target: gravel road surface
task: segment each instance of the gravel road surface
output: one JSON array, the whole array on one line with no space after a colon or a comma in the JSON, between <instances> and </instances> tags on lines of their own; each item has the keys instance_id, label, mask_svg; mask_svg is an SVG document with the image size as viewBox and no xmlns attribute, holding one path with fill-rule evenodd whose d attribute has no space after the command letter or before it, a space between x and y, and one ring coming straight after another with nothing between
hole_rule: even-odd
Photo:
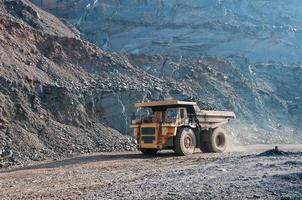
<instances>
[{"instance_id":1,"label":"gravel road surface","mask_svg":"<svg viewBox=\"0 0 302 200\"><path fill-rule=\"evenodd\" d=\"M252 145L254 146L235 147L232 151L221 154L208 154L197 152L193 155L184 157L175 156L173 152L167 151L161 152L157 157L146 157L137 152L103 153L86 155L65 160L34 162L26 166L0 170L0 199L302 199L302 145L279 145L279 149L286 151L276 154L270 151L275 145Z\"/></svg>"}]
</instances>

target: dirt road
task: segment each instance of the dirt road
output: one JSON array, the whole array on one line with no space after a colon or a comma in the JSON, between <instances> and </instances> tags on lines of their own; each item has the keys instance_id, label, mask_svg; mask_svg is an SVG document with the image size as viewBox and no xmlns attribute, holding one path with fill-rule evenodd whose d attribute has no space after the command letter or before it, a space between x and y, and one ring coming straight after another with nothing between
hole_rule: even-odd
<instances>
[{"instance_id":1,"label":"dirt road","mask_svg":"<svg viewBox=\"0 0 302 200\"><path fill-rule=\"evenodd\" d=\"M302 199L302 145L279 145L280 149L290 152L284 155L274 155L269 153L261 155L259 153L272 148L275 145L257 145L255 146L237 147L231 152L220 154L203 154L198 152L191 156L179 157L168 151L160 153L157 157L145 157L137 152L105 153L93 154L57 161L36 162L29 166L20 168L0 170L0 199L236 199Z\"/></svg>"}]
</instances>

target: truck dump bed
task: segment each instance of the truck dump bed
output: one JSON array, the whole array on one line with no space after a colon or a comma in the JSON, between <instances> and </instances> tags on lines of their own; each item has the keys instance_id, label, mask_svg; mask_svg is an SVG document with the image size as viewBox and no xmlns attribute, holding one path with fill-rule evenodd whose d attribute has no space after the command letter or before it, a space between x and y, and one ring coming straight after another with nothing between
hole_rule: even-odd
<instances>
[{"instance_id":1,"label":"truck dump bed","mask_svg":"<svg viewBox=\"0 0 302 200\"><path fill-rule=\"evenodd\" d=\"M224 111L213 111L203 110L200 110L196 111L196 116L198 120L201 127L202 128L204 129L215 128L224 124L228 123L229 120L236 118L234 112Z\"/></svg>"},{"instance_id":2,"label":"truck dump bed","mask_svg":"<svg viewBox=\"0 0 302 200\"><path fill-rule=\"evenodd\" d=\"M228 123L228 121L235 118L236 117L234 113L235 112L225 111L218 111L200 110L199 106L195 102L191 102L174 100L167 100L165 101L145 102L136 103L135 106L137 108L149 107L154 108L161 108L165 109L171 107L192 107L194 111L194 116L195 118L195 114L202 129L216 128L227 123Z\"/></svg>"}]
</instances>

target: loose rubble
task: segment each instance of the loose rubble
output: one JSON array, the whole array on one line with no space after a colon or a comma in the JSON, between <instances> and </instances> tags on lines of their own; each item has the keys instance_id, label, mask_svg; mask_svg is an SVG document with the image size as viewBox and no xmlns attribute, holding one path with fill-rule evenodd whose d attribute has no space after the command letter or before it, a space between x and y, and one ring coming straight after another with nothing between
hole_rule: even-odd
<instances>
[{"instance_id":1,"label":"loose rubble","mask_svg":"<svg viewBox=\"0 0 302 200\"><path fill-rule=\"evenodd\" d=\"M302 199L302 188L301 183L302 179L301 166L302 168L301 145L281 145L280 148L290 153L283 156L276 155L264 156L258 156L259 152L271 148L271 145L255 145L253 146L245 146L246 150L239 152L230 152L222 154L211 154L197 153L190 156L181 157L177 156L171 151L162 152L156 157L146 157L137 152L105 153L90 154L68 159L52 161L36 162L29 166L0 171L0 199L88 199L171 199L270 199Z\"/></svg>"}]
</instances>

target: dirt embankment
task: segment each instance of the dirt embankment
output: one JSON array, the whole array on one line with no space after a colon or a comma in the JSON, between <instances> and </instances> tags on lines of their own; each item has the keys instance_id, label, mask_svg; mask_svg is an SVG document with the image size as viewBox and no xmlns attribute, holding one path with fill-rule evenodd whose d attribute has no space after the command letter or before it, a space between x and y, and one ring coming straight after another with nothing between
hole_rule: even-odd
<instances>
[{"instance_id":1,"label":"dirt embankment","mask_svg":"<svg viewBox=\"0 0 302 200\"><path fill-rule=\"evenodd\" d=\"M0 147L7 145L12 149L17 160L42 160L48 158L60 158L80 153L86 153L98 151L111 151L134 150L135 146L132 139L121 134L129 133L130 116L134 113L133 104L144 99L162 99L168 95L172 84L180 89L175 94L180 95L188 88L175 82L162 80L129 63L127 56L104 52L94 45L78 38L74 32L55 17L41 10L25 0L0 0L0 7L1 11L0 18L0 118Z\"/></svg>"},{"instance_id":2,"label":"dirt embankment","mask_svg":"<svg viewBox=\"0 0 302 200\"><path fill-rule=\"evenodd\" d=\"M117 73L113 78L112 71L126 68L125 64L120 61L121 59L105 53L92 44L83 41L78 38L56 18L40 10L27 1L14 1L0 0L1 13L0 18L0 118L0 146L10 145L17 160L41 160L51 157L56 158L73 154L97 151L130 150L135 149L132 141L107 125L103 115L104 104L97 99L103 95L112 94L112 87L118 87L129 77ZM111 84L115 81L115 85Z\"/></svg>"}]
</instances>

